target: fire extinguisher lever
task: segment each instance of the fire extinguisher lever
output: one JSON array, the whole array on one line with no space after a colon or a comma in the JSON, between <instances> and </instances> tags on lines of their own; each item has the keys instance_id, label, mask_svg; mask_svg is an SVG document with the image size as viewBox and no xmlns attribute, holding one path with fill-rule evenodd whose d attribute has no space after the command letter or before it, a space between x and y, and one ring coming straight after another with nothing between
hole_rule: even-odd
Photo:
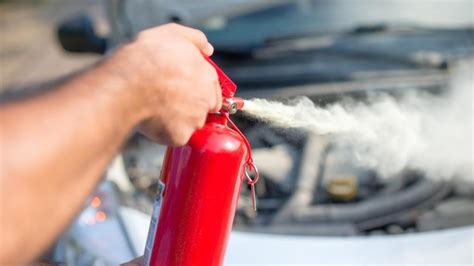
<instances>
[{"instance_id":1,"label":"fire extinguisher lever","mask_svg":"<svg viewBox=\"0 0 474 266\"><path fill-rule=\"evenodd\" d=\"M234 97L237 87L235 83L224 73L220 67L215 64L210 57L205 57L205 58L215 69L217 73L220 86L222 90L222 94L223 98L230 98Z\"/></svg>"},{"instance_id":2,"label":"fire extinguisher lever","mask_svg":"<svg viewBox=\"0 0 474 266\"><path fill-rule=\"evenodd\" d=\"M235 83L224 73L220 67L215 64L209 57L204 57L215 69L217 73L219 82L222 92L223 99L222 106L222 111L231 114L233 114L243 107L244 103L243 99L238 97L234 97L237 87Z\"/></svg>"}]
</instances>

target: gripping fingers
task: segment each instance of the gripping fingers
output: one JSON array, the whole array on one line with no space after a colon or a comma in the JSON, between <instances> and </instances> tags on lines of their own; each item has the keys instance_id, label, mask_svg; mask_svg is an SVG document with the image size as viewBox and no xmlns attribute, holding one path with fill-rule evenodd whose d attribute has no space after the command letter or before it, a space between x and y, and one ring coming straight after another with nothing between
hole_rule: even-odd
<instances>
[{"instance_id":1,"label":"gripping fingers","mask_svg":"<svg viewBox=\"0 0 474 266\"><path fill-rule=\"evenodd\" d=\"M217 73L215 69L206 61L205 62L205 67L207 75L206 75L208 79L206 82L208 90L208 94L211 99L209 103L210 104L209 109L210 112L217 112L221 109L222 103L222 93L219 82Z\"/></svg>"},{"instance_id":2,"label":"gripping fingers","mask_svg":"<svg viewBox=\"0 0 474 266\"><path fill-rule=\"evenodd\" d=\"M219 112L222 106L222 90L221 88L218 80L217 79L214 83L214 90L216 94L216 103L214 109L211 111L215 112Z\"/></svg>"}]
</instances>

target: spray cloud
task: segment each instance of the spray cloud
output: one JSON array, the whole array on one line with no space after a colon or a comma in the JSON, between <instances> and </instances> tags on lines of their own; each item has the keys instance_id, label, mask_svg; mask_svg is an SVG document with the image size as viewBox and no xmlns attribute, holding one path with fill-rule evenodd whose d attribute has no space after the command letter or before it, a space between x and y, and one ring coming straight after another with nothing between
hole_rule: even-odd
<instances>
[{"instance_id":1,"label":"spray cloud","mask_svg":"<svg viewBox=\"0 0 474 266\"><path fill-rule=\"evenodd\" d=\"M359 164L376 169L386 176L394 174L405 168L419 169L432 178L442 178L459 177L472 181L472 159L473 85L472 64L467 64L454 76L448 94L439 97L419 92L408 92L399 98L384 94L374 95L365 103L346 100L324 107L315 106L311 100L305 97L298 98L288 103L256 99L247 100L243 110L247 115L283 128L300 128L316 134L329 135L339 143L353 147L354 157Z\"/></svg>"}]
</instances>

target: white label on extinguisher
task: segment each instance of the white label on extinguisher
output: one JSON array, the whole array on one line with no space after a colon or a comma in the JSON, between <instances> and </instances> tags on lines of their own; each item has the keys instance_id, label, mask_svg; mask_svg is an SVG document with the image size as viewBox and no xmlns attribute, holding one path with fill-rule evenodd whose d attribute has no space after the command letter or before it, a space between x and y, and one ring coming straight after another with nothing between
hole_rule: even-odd
<instances>
[{"instance_id":1,"label":"white label on extinguisher","mask_svg":"<svg viewBox=\"0 0 474 266\"><path fill-rule=\"evenodd\" d=\"M160 191L154 202L154 203L150 224L144 253L145 265L150 265L150 261L152 253L153 243L154 245L155 236L158 224L158 221L162 203L162 197L165 185L161 182L160 181L159 186Z\"/></svg>"}]
</instances>

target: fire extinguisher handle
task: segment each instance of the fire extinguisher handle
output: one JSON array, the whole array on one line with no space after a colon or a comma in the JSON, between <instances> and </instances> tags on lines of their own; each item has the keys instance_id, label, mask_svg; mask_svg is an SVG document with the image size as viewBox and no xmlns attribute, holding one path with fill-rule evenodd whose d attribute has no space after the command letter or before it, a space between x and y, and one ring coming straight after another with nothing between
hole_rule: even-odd
<instances>
[{"instance_id":1,"label":"fire extinguisher handle","mask_svg":"<svg viewBox=\"0 0 474 266\"><path fill-rule=\"evenodd\" d=\"M217 73L220 86L222 90L222 96L225 98L230 98L234 97L237 87L236 85L222 70L210 57L205 57L205 59L213 66Z\"/></svg>"}]
</instances>

